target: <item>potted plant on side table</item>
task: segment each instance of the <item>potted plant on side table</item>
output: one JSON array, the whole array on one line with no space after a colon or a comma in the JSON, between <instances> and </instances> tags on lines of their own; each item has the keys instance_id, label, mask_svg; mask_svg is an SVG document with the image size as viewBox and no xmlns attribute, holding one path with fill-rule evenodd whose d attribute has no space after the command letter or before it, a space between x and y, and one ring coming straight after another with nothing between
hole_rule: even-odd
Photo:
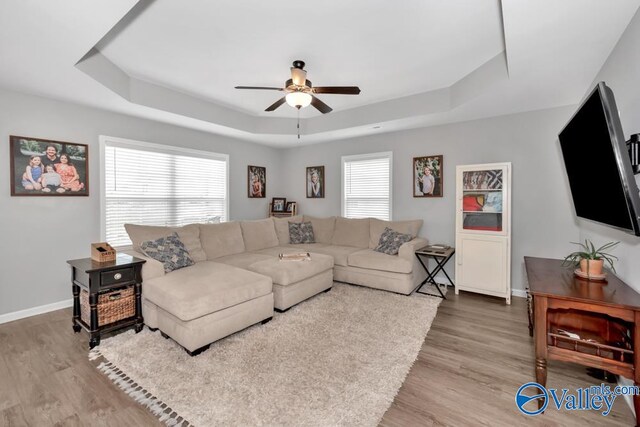
<instances>
[{"instance_id":1,"label":"potted plant on side table","mask_svg":"<svg viewBox=\"0 0 640 427\"><path fill-rule=\"evenodd\" d=\"M591 240L585 239L585 243L581 243L571 242L577 245L583 250L573 252L565 257L563 265L568 265L579 266L580 268L575 270L576 275L584 278L600 280L604 279L605 275L603 271L605 261L614 273L616 271L612 261L619 259L617 257L607 252L615 247L620 242L609 242L596 249Z\"/></svg>"}]
</instances>

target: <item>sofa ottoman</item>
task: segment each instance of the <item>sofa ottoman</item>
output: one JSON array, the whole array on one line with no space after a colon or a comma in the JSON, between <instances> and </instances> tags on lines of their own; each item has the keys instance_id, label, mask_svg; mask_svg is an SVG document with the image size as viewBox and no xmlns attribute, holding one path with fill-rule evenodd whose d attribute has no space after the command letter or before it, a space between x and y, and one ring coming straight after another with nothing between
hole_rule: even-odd
<instances>
[{"instance_id":1,"label":"sofa ottoman","mask_svg":"<svg viewBox=\"0 0 640 427\"><path fill-rule=\"evenodd\" d=\"M273 283L274 306L277 311L284 311L296 304L324 291L331 289L333 282L333 275L334 259L330 256L311 252L311 260L305 261L283 261L277 258L259 261L246 267L251 271L271 278Z\"/></svg>"},{"instance_id":2,"label":"sofa ottoman","mask_svg":"<svg viewBox=\"0 0 640 427\"><path fill-rule=\"evenodd\" d=\"M259 322L269 319L273 316L273 302L272 283L269 277L229 265L215 262L205 261L144 282L143 293L143 314L147 325L154 329L160 329L165 337L170 337L180 344L192 355L206 349L212 342Z\"/></svg>"}]
</instances>

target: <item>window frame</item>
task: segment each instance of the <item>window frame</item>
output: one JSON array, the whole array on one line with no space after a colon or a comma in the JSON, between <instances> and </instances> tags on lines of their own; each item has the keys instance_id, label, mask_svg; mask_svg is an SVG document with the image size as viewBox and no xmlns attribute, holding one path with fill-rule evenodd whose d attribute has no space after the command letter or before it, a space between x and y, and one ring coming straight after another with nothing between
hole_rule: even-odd
<instances>
[{"instance_id":1,"label":"window frame","mask_svg":"<svg viewBox=\"0 0 640 427\"><path fill-rule=\"evenodd\" d=\"M393 151L384 151L386 152L381 152L362 154L342 156L341 161L341 215L346 218L346 200L347 200L345 187L346 183L346 164L349 162L361 160L380 159L384 158L388 159L389 163L389 221L393 220Z\"/></svg>"},{"instance_id":2,"label":"window frame","mask_svg":"<svg viewBox=\"0 0 640 427\"><path fill-rule=\"evenodd\" d=\"M105 152L107 146L134 149L139 149L167 154L186 155L191 155L195 157L204 158L226 162L226 185L225 192L226 196L224 209L226 221L229 221L229 215L230 195L229 188L230 184L229 180L230 172L230 156L226 154L162 144L154 143L104 135L99 135L100 161L100 237L101 241L106 241L106 157ZM121 246L121 248L129 248L130 246Z\"/></svg>"}]
</instances>

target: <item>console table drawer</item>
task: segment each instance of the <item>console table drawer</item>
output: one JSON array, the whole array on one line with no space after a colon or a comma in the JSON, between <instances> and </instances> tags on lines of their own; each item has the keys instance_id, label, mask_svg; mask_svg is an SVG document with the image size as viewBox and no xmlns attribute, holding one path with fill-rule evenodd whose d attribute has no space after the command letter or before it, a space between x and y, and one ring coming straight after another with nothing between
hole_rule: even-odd
<instances>
[{"instance_id":1,"label":"console table drawer","mask_svg":"<svg viewBox=\"0 0 640 427\"><path fill-rule=\"evenodd\" d=\"M135 280L135 270L132 268L123 268L125 269L113 270L100 273L101 281L101 286L108 286L116 284L131 282Z\"/></svg>"}]
</instances>

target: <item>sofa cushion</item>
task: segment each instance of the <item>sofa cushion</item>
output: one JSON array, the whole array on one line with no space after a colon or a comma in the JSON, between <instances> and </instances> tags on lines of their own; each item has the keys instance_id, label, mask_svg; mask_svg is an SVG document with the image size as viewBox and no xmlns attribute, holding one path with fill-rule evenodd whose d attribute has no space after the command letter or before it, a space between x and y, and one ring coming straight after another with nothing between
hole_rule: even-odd
<instances>
[{"instance_id":1,"label":"sofa cushion","mask_svg":"<svg viewBox=\"0 0 640 427\"><path fill-rule=\"evenodd\" d=\"M248 269L251 271L271 277L273 283L283 286L291 285L316 275L333 268L333 259L331 256L314 253L309 261L283 261L274 258L254 263Z\"/></svg>"},{"instance_id":2,"label":"sofa cushion","mask_svg":"<svg viewBox=\"0 0 640 427\"><path fill-rule=\"evenodd\" d=\"M246 269L252 264L256 262L264 260L273 259L273 256L266 255L254 252L245 252L238 254L230 255L218 258L216 258L215 262L226 264L241 268Z\"/></svg>"},{"instance_id":3,"label":"sofa cushion","mask_svg":"<svg viewBox=\"0 0 640 427\"><path fill-rule=\"evenodd\" d=\"M348 246L327 245L329 246L319 247L314 249L314 253L319 253L323 254L330 255L334 258L335 265L348 266L348 256L353 253L362 249L359 248Z\"/></svg>"},{"instance_id":4,"label":"sofa cushion","mask_svg":"<svg viewBox=\"0 0 640 427\"><path fill-rule=\"evenodd\" d=\"M147 256L162 263L165 273L166 273L193 265L195 263L180 240L177 233L174 232L172 235L152 240L146 241L141 244L141 251Z\"/></svg>"},{"instance_id":5,"label":"sofa cushion","mask_svg":"<svg viewBox=\"0 0 640 427\"><path fill-rule=\"evenodd\" d=\"M373 249L377 247L381 236L385 228L388 227L395 231L406 234L410 234L413 238L417 236L423 224L423 220L389 221L380 220L375 218L370 218L370 236L368 248Z\"/></svg>"},{"instance_id":6,"label":"sofa cushion","mask_svg":"<svg viewBox=\"0 0 640 427\"><path fill-rule=\"evenodd\" d=\"M303 219L302 215L298 216L283 218L272 218L274 222L276 232L278 239L280 245L286 245L290 243L289 230L289 222L300 223Z\"/></svg>"},{"instance_id":7,"label":"sofa cushion","mask_svg":"<svg viewBox=\"0 0 640 427\"><path fill-rule=\"evenodd\" d=\"M331 244L334 233L335 222L336 218L334 217L322 218L318 218L304 215L304 222L311 222L313 227L315 240L318 243L322 243Z\"/></svg>"},{"instance_id":8,"label":"sofa cushion","mask_svg":"<svg viewBox=\"0 0 640 427\"><path fill-rule=\"evenodd\" d=\"M316 249L325 247L330 246L324 243L311 243L307 244L292 244L288 245L288 248L292 250L294 252L316 252Z\"/></svg>"},{"instance_id":9,"label":"sofa cushion","mask_svg":"<svg viewBox=\"0 0 640 427\"><path fill-rule=\"evenodd\" d=\"M298 223L290 222L289 225L290 243L292 244L315 243L315 239L313 229L311 222L306 222Z\"/></svg>"},{"instance_id":10,"label":"sofa cushion","mask_svg":"<svg viewBox=\"0 0 640 427\"><path fill-rule=\"evenodd\" d=\"M338 217L335 223L335 228L332 240L332 245L351 246L361 248L367 248L369 244L370 232L370 218L357 219L353 219Z\"/></svg>"},{"instance_id":11,"label":"sofa cushion","mask_svg":"<svg viewBox=\"0 0 640 427\"><path fill-rule=\"evenodd\" d=\"M268 294L272 293L272 282L270 277L228 265L215 262L205 261L144 282L143 291L143 297L183 321L189 321Z\"/></svg>"},{"instance_id":12,"label":"sofa cushion","mask_svg":"<svg viewBox=\"0 0 640 427\"><path fill-rule=\"evenodd\" d=\"M253 251L271 247L278 246L278 238L275 230L274 221L270 218L254 221L241 221L240 224L242 230L242 234L246 251Z\"/></svg>"},{"instance_id":13,"label":"sofa cushion","mask_svg":"<svg viewBox=\"0 0 640 427\"><path fill-rule=\"evenodd\" d=\"M398 255L399 248L404 244L412 240L413 236L395 231L388 227L386 227L380 238L379 244L374 250L374 251L387 254L388 255Z\"/></svg>"},{"instance_id":14,"label":"sofa cushion","mask_svg":"<svg viewBox=\"0 0 640 427\"><path fill-rule=\"evenodd\" d=\"M192 259L196 262L207 260L207 257L200 242L200 229L198 224L192 224L181 227L151 226L131 224L125 224L124 226L132 243L132 249L135 251L141 251L140 246L143 242L157 239L162 237L166 237L176 232Z\"/></svg>"},{"instance_id":15,"label":"sofa cushion","mask_svg":"<svg viewBox=\"0 0 640 427\"><path fill-rule=\"evenodd\" d=\"M412 263L407 260L396 255L389 255L375 251L371 249L364 249L353 253L348 256L348 265L354 267L399 273L411 273L413 268Z\"/></svg>"},{"instance_id":16,"label":"sofa cushion","mask_svg":"<svg viewBox=\"0 0 640 427\"><path fill-rule=\"evenodd\" d=\"M238 222L227 222L218 224L200 224L200 238L207 260L212 260L220 257L245 252L245 247L241 227Z\"/></svg>"}]
</instances>

